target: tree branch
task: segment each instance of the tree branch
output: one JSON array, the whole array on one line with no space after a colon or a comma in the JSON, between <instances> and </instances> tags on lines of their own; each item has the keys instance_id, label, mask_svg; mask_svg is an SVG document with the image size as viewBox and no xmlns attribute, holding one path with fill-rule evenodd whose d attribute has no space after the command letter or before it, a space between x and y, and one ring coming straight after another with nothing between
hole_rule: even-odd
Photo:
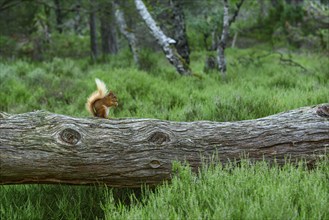
<instances>
[{"instance_id":1,"label":"tree branch","mask_svg":"<svg viewBox=\"0 0 329 220\"><path fill-rule=\"evenodd\" d=\"M232 16L229 21L229 25L230 27L232 23L236 21L235 20L239 13L241 7L244 2L244 0L239 0L241 1L237 3L236 6L237 7L235 11L234 12L233 16Z\"/></svg>"}]
</instances>

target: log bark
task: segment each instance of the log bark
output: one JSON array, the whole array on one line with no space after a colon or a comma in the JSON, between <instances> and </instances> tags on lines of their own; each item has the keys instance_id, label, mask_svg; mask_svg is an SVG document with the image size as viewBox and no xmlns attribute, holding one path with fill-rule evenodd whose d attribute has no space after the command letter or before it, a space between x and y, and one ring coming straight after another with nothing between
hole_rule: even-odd
<instances>
[{"instance_id":1,"label":"log bark","mask_svg":"<svg viewBox=\"0 0 329 220\"><path fill-rule=\"evenodd\" d=\"M165 54L165 55L168 60L176 69L181 75L191 75L191 71L187 62L185 62L184 58L181 57L174 46L177 42L173 39L165 35L162 30L158 27L156 23L148 11L145 5L142 0L135 0L135 4L138 11L143 20L149 29L153 37L155 38Z\"/></svg>"},{"instance_id":2,"label":"log bark","mask_svg":"<svg viewBox=\"0 0 329 220\"><path fill-rule=\"evenodd\" d=\"M283 165L288 157L292 161L303 159L312 164L316 159L325 155L329 146L329 103L320 106L306 107L259 119L234 122L213 122L209 121L177 122L152 119L113 119L109 120L97 118L77 118L40 111L12 115L5 113L0 113L0 160L1 164L0 179L0 184L41 183L87 184L104 183L113 187L139 187L143 184L155 185L171 178L171 166L173 161L187 161L194 170L198 169L204 160L216 154L222 162L232 161L246 154L252 160L274 160Z\"/></svg>"}]
</instances>

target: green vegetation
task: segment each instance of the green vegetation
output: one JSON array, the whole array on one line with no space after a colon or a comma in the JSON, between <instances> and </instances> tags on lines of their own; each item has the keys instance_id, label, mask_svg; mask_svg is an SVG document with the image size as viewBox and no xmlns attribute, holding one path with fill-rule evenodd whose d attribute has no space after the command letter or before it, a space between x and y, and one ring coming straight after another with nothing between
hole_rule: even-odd
<instances>
[{"instance_id":1,"label":"green vegetation","mask_svg":"<svg viewBox=\"0 0 329 220\"><path fill-rule=\"evenodd\" d=\"M115 91L119 98L119 107L111 112L112 117L148 117L181 121L205 120L224 121L242 120L261 117L303 106L328 102L329 93L328 86L329 80L328 59L320 55L312 54L288 54L283 57L302 64L305 70L298 66L292 66L290 62L282 63L279 54L274 53L270 55L263 50L249 49L230 49L228 53L229 71L227 81L222 81L217 73L203 74L204 53L194 52L191 57L194 77L180 77L164 58L156 60L149 72L140 71L132 66L130 57L123 53L111 58L109 64L99 64L91 65L88 60L75 61L70 59L63 59L55 58L51 61L40 63L32 63L25 61L4 61L0 63L1 74L0 87L1 85L0 110L15 113L30 111L40 109L73 116L87 116L84 106L87 96L97 88L93 78L97 77L108 83L111 90ZM149 57L162 55L154 53Z\"/></svg>"},{"instance_id":2,"label":"green vegetation","mask_svg":"<svg viewBox=\"0 0 329 220\"><path fill-rule=\"evenodd\" d=\"M325 159L319 163L315 169L309 170L300 163L298 167L288 164L283 167L270 166L265 162L261 162L251 165L247 160L243 160L238 166L228 165L224 167L220 165L213 165L209 167L203 167L198 174L192 173L189 167L174 163L174 169L177 173L170 184L166 183L154 189L143 188L142 194L137 196L132 190L115 190L102 186L65 186L41 185L1 186L0 203L0 209L1 219L123 219L273 219L328 219L329 189L328 185L329 171L329 160Z\"/></svg>"},{"instance_id":3,"label":"green vegetation","mask_svg":"<svg viewBox=\"0 0 329 220\"><path fill-rule=\"evenodd\" d=\"M279 219L286 218L325 219L329 212L326 208L329 201L328 195L329 189L325 178L328 177L328 161L323 161L317 169L312 171L308 171L301 165L297 168L291 165L287 165L282 168L276 167L269 167L266 162L261 162L251 166L246 159L237 167L230 165L223 168L222 166L205 167L197 175L193 174L188 166L183 167L178 164L174 164L174 170L178 170L178 175L174 177L171 185L166 185L157 189L153 192L146 190L142 197L141 201L133 200L133 204L128 208L124 206L115 206L107 196L107 203L105 203L105 214L108 219L120 218L125 219L233 219L265 219L274 217Z\"/></svg>"},{"instance_id":4,"label":"green vegetation","mask_svg":"<svg viewBox=\"0 0 329 220\"><path fill-rule=\"evenodd\" d=\"M326 57L315 54L284 54L283 58L294 62L280 60L280 55L260 49L228 49L229 68L227 81L222 81L217 73L204 74L203 69L204 53L194 52L191 57L193 77L180 77L165 59L153 59L159 54L146 52L143 58L147 63L148 72L136 69L128 52L124 51L114 57L110 57L107 64L92 64L87 60L76 60L55 58L48 62L34 63L22 60L11 61L2 60L0 64L0 111L16 113L42 109L57 113L80 117L88 117L84 106L87 96L96 89L94 78L98 77L106 82L119 98L119 107L110 111L113 118L126 117L156 118L180 121L209 120L220 121L230 121L257 118L300 107L328 102L329 92L329 62ZM0 186L0 219L185 219L265 219L269 218L282 219L328 219L329 189L329 161L326 157L313 170L308 170L302 163L297 167L290 164L280 167L261 162L251 166L247 159L238 165L213 165L203 168L197 173L192 173L188 165L174 164L175 175L171 184L166 183L154 189L143 188L142 193L138 190L120 190L99 186L24 185L10 186Z\"/></svg>"}]
</instances>

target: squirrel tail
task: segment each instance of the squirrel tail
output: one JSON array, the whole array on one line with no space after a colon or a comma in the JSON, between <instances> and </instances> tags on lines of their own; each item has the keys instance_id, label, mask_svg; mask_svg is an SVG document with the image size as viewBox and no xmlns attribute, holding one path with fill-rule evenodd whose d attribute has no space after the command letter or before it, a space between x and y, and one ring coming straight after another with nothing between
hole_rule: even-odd
<instances>
[{"instance_id":1,"label":"squirrel tail","mask_svg":"<svg viewBox=\"0 0 329 220\"><path fill-rule=\"evenodd\" d=\"M95 112L93 106L94 102L105 97L107 93L107 89L105 83L97 78L95 80L97 87L97 91L93 92L88 98L87 100L86 107L87 111L94 115L95 117Z\"/></svg>"}]
</instances>

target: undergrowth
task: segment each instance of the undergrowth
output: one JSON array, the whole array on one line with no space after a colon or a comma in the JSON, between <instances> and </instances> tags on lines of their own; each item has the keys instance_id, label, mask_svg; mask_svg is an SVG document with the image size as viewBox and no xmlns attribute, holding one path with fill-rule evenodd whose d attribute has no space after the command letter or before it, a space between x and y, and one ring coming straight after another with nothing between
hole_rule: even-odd
<instances>
[{"instance_id":1,"label":"undergrowth","mask_svg":"<svg viewBox=\"0 0 329 220\"><path fill-rule=\"evenodd\" d=\"M192 68L194 73L193 77L181 77L163 59L158 59L157 63L149 72L142 71L128 65L121 67L120 62L126 63L120 54L118 58L114 57L109 63L91 65L88 60L75 60L55 58L51 61L42 63L32 63L25 61L18 61L12 62L4 61L0 63L0 84L1 88L0 105L0 111L6 111L12 113L18 113L40 109L73 116L88 116L84 106L87 96L96 89L94 78L99 78L106 82L111 90L115 92L119 99L119 107L111 111L111 116L115 118L124 117L148 117L179 121L209 120L218 121L229 121L249 119L262 117L298 107L328 102L329 92L328 86L329 80L329 62L327 58L316 55L292 55L285 57L302 64L306 70L299 67L280 63L279 57L274 53L268 56L264 56L264 52L251 50L235 50L228 50L229 54L228 59L229 65L228 80L222 81L218 73L206 74L202 72L203 68L203 61L205 57L203 53L192 53ZM245 59L251 60L246 64Z\"/></svg>"},{"instance_id":2,"label":"undergrowth","mask_svg":"<svg viewBox=\"0 0 329 220\"><path fill-rule=\"evenodd\" d=\"M237 165L233 163L223 165L219 164L202 167L198 173L193 173L188 165L184 165L177 163L172 164L174 176L171 183L166 183L153 189L147 187L137 190L128 189L124 190L112 189L105 186L26 185L8 186L1 186L0 203L0 209L1 219L148 219L293 219L328 219L329 189L328 185L329 171L328 157L318 162L315 169L309 170L301 161L297 166L289 163L281 167L275 164L270 165L264 161L251 164L249 160L244 159Z\"/></svg>"}]
</instances>

